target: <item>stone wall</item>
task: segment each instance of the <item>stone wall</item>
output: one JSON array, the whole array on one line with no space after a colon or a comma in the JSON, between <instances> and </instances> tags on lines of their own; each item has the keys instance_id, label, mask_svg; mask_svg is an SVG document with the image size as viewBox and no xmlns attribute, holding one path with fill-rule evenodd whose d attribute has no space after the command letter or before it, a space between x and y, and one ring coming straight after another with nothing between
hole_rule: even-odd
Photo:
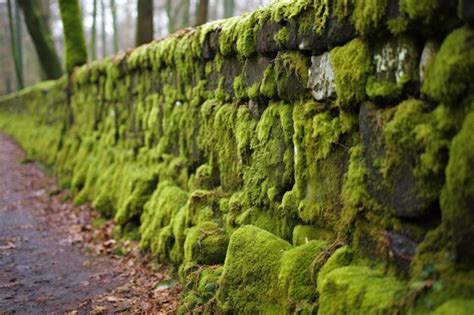
<instances>
[{"instance_id":1,"label":"stone wall","mask_svg":"<svg viewBox=\"0 0 474 315\"><path fill-rule=\"evenodd\" d=\"M98 210L118 221L117 235L139 238L141 247L176 267L185 289L179 312L266 313L375 314L400 313L472 314L474 307L474 173L474 51L473 8L470 1L404 0L284 0L240 17L214 22L195 29L186 29L162 40L80 67L68 78L42 84L0 99L0 128L17 138L31 157L50 164L63 186L71 188L76 203L89 202Z\"/></svg>"}]
</instances>

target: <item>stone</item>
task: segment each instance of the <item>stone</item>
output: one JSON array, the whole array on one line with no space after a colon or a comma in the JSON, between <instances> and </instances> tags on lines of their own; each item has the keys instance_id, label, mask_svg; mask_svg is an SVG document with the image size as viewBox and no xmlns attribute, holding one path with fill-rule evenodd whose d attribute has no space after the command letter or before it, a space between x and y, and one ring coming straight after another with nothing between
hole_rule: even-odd
<instances>
[{"instance_id":1,"label":"stone","mask_svg":"<svg viewBox=\"0 0 474 315\"><path fill-rule=\"evenodd\" d=\"M318 56L311 56L311 67L309 68L308 85L314 98L319 101L336 97L336 92L335 77L333 68L331 64L330 58L330 54L331 53L327 52L323 54Z\"/></svg>"},{"instance_id":2,"label":"stone","mask_svg":"<svg viewBox=\"0 0 474 315\"><path fill-rule=\"evenodd\" d=\"M417 243L405 235L394 231L387 231L386 234L388 238L389 243L389 247L391 255L396 267L400 270L404 272L408 272L411 262L416 253Z\"/></svg>"},{"instance_id":3,"label":"stone","mask_svg":"<svg viewBox=\"0 0 474 315\"><path fill-rule=\"evenodd\" d=\"M307 89L308 73L308 68L309 58L298 52L279 52L275 60L275 68L277 79L277 90L280 98L287 101L293 101L305 98L309 95L309 89Z\"/></svg>"},{"instance_id":4,"label":"stone","mask_svg":"<svg viewBox=\"0 0 474 315\"><path fill-rule=\"evenodd\" d=\"M365 149L364 157L368 171L367 188L371 196L382 205L390 210L396 216L400 218L416 218L424 216L429 212L431 204L434 201L421 193L424 187L417 180L414 174L414 166L410 162L412 158L410 156L402 158L400 164L395 168L393 168L384 176L380 167L376 165L385 157L386 153L383 140L383 125L388 122L383 121L383 112L390 109L378 109L371 103L362 103L359 114L359 126L362 143Z\"/></svg>"},{"instance_id":5,"label":"stone","mask_svg":"<svg viewBox=\"0 0 474 315\"><path fill-rule=\"evenodd\" d=\"M377 79L394 82L398 84L403 84L403 80L418 80L418 67L419 53L414 40L407 37L401 37L390 40L375 50L373 58L375 67L375 74Z\"/></svg>"},{"instance_id":6,"label":"stone","mask_svg":"<svg viewBox=\"0 0 474 315\"><path fill-rule=\"evenodd\" d=\"M243 71L246 85L249 87L256 83L261 82L263 78L264 72L271 63L272 59L262 56L255 56L247 59L244 65Z\"/></svg>"},{"instance_id":7,"label":"stone","mask_svg":"<svg viewBox=\"0 0 474 315\"><path fill-rule=\"evenodd\" d=\"M243 66L240 61L236 58L225 58L224 61L222 69L222 75L224 78L224 88L226 92L231 94L234 95L233 84L235 77L237 77L242 71Z\"/></svg>"},{"instance_id":8,"label":"stone","mask_svg":"<svg viewBox=\"0 0 474 315\"><path fill-rule=\"evenodd\" d=\"M420 82L423 82L425 78L425 75L427 67L433 59L439 48L439 45L433 40L428 40L425 44L421 54L419 66L419 74Z\"/></svg>"},{"instance_id":9,"label":"stone","mask_svg":"<svg viewBox=\"0 0 474 315\"><path fill-rule=\"evenodd\" d=\"M341 20L334 17L330 17L327 28L327 43L328 47L342 46L343 45L351 40L356 37L356 32L354 27L349 18L345 18Z\"/></svg>"},{"instance_id":10,"label":"stone","mask_svg":"<svg viewBox=\"0 0 474 315\"><path fill-rule=\"evenodd\" d=\"M261 27L256 31L256 49L258 53L263 54L274 53L279 50L279 44L275 41L274 37L282 27L279 23L275 22L267 22Z\"/></svg>"},{"instance_id":11,"label":"stone","mask_svg":"<svg viewBox=\"0 0 474 315\"><path fill-rule=\"evenodd\" d=\"M263 113L267 105L254 100L249 100L248 107L249 110L253 117L254 117L257 119L259 119Z\"/></svg>"}]
</instances>

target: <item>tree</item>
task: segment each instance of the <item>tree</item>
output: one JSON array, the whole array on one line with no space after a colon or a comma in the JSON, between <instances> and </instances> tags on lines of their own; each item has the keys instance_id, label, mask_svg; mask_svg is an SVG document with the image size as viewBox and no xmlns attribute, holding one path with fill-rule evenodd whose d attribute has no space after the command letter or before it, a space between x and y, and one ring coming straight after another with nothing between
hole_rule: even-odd
<instances>
[{"instance_id":1,"label":"tree","mask_svg":"<svg viewBox=\"0 0 474 315\"><path fill-rule=\"evenodd\" d=\"M119 43L118 32L116 14L116 7L115 0L110 0L110 4L112 13L113 29L113 50L115 54L119 49Z\"/></svg>"},{"instance_id":2,"label":"tree","mask_svg":"<svg viewBox=\"0 0 474 315\"><path fill-rule=\"evenodd\" d=\"M93 17L91 33L91 37L89 47L91 60L95 60L97 58L96 47L97 26L97 0L93 0Z\"/></svg>"},{"instance_id":3,"label":"tree","mask_svg":"<svg viewBox=\"0 0 474 315\"><path fill-rule=\"evenodd\" d=\"M137 18L136 35L135 46L139 46L145 43L151 42L153 39L153 0L138 0L137 9L138 14Z\"/></svg>"},{"instance_id":4,"label":"tree","mask_svg":"<svg viewBox=\"0 0 474 315\"><path fill-rule=\"evenodd\" d=\"M101 24L102 46L102 57L104 57L107 55L107 51L106 32L106 17L105 4L105 0L101 0Z\"/></svg>"},{"instance_id":5,"label":"tree","mask_svg":"<svg viewBox=\"0 0 474 315\"><path fill-rule=\"evenodd\" d=\"M59 0L60 11L63 24L63 29L66 51L65 55L67 72L71 72L76 66L79 66L87 62L87 52L81 12L78 0Z\"/></svg>"},{"instance_id":6,"label":"tree","mask_svg":"<svg viewBox=\"0 0 474 315\"><path fill-rule=\"evenodd\" d=\"M196 12L196 24L194 25L198 26L203 24L207 22L208 16L208 0L199 0L198 6Z\"/></svg>"},{"instance_id":7,"label":"tree","mask_svg":"<svg viewBox=\"0 0 474 315\"><path fill-rule=\"evenodd\" d=\"M234 0L224 0L224 16L225 18L232 17L234 14L235 4Z\"/></svg>"},{"instance_id":8,"label":"tree","mask_svg":"<svg viewBox=\"0 0 474 315\"><path fill-rule=\"evenodd\" d=\"M11 0L7 0L8 12L9 25L10 33L10 37L12 53L14 62L15 70L17 81L17 90L24 88L23 72L22 67L21 34L19 34L21 31L21 20L19 20L18 14L15 14L15 20L13 16Z\"/></svg>"},{"instance_id":9,"label":"tree","mask_svg":"<svg viewBox=\"0 0 474 315\"><path fill-rule=\"evenodd\" d=\"M44 23L44 19L41 14L41 10L39 6L39 1L33 0L17 0L18 5L21 7L24 16L28 31L32 39L42 67L47 79L58 79L62 74L61 63L55 48L51 33Z\"/></svg>"}]
</instances>

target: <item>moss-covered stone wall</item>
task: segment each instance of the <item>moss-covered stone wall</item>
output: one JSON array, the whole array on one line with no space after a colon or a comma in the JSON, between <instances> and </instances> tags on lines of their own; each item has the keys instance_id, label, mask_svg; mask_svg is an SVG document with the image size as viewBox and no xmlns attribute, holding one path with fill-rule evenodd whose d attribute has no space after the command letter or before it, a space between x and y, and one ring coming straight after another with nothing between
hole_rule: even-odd
<instances>
[{"instance_id":1,"label":"moss-covered stone wall","mask_svg":"<svg viewBox=\"0 0 474 315\"><path fill-rule=\"evenodd\" d=\"M474 83L474 21L471 1L405 0L282 0L249 14L181 31L162 40L77 68L70 77L42 84L0 99L0 128L16 137L31 157L50 164L63 186L71 188L76 203L90 202L96 209L118 221L120 235L138 235L143 250L151 251L158 259L176 266L185 290L179 312L259 314L378 314L401 313L471 314L474 310Z\"/></svg>"}]
</instances>

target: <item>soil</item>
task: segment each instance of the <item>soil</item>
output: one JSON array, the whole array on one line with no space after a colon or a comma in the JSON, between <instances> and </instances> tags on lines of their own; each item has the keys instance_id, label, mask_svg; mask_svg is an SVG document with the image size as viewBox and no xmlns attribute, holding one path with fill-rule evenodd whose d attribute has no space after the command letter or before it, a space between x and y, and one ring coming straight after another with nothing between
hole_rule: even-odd
<instances>
[{"instance_id":1,"label":"soil","mask_svg":"<svg viewBox=\"0 0 474 315\"><path fill-rule=\"evenodd\" d=\"M112 234L114 226L113 221L100 218L99 214L86 205L76 206L72 203L68 192L57 188L54 178L46 174L39 164L25 159L24 153L13 140L5 135L0 134L0 314L48 314L131 313L175 314L181 289L178 283L171 277L168 269L160 264L149 255L141 253L136 242L113 239Z\"/></svg>"}]
</instances>

